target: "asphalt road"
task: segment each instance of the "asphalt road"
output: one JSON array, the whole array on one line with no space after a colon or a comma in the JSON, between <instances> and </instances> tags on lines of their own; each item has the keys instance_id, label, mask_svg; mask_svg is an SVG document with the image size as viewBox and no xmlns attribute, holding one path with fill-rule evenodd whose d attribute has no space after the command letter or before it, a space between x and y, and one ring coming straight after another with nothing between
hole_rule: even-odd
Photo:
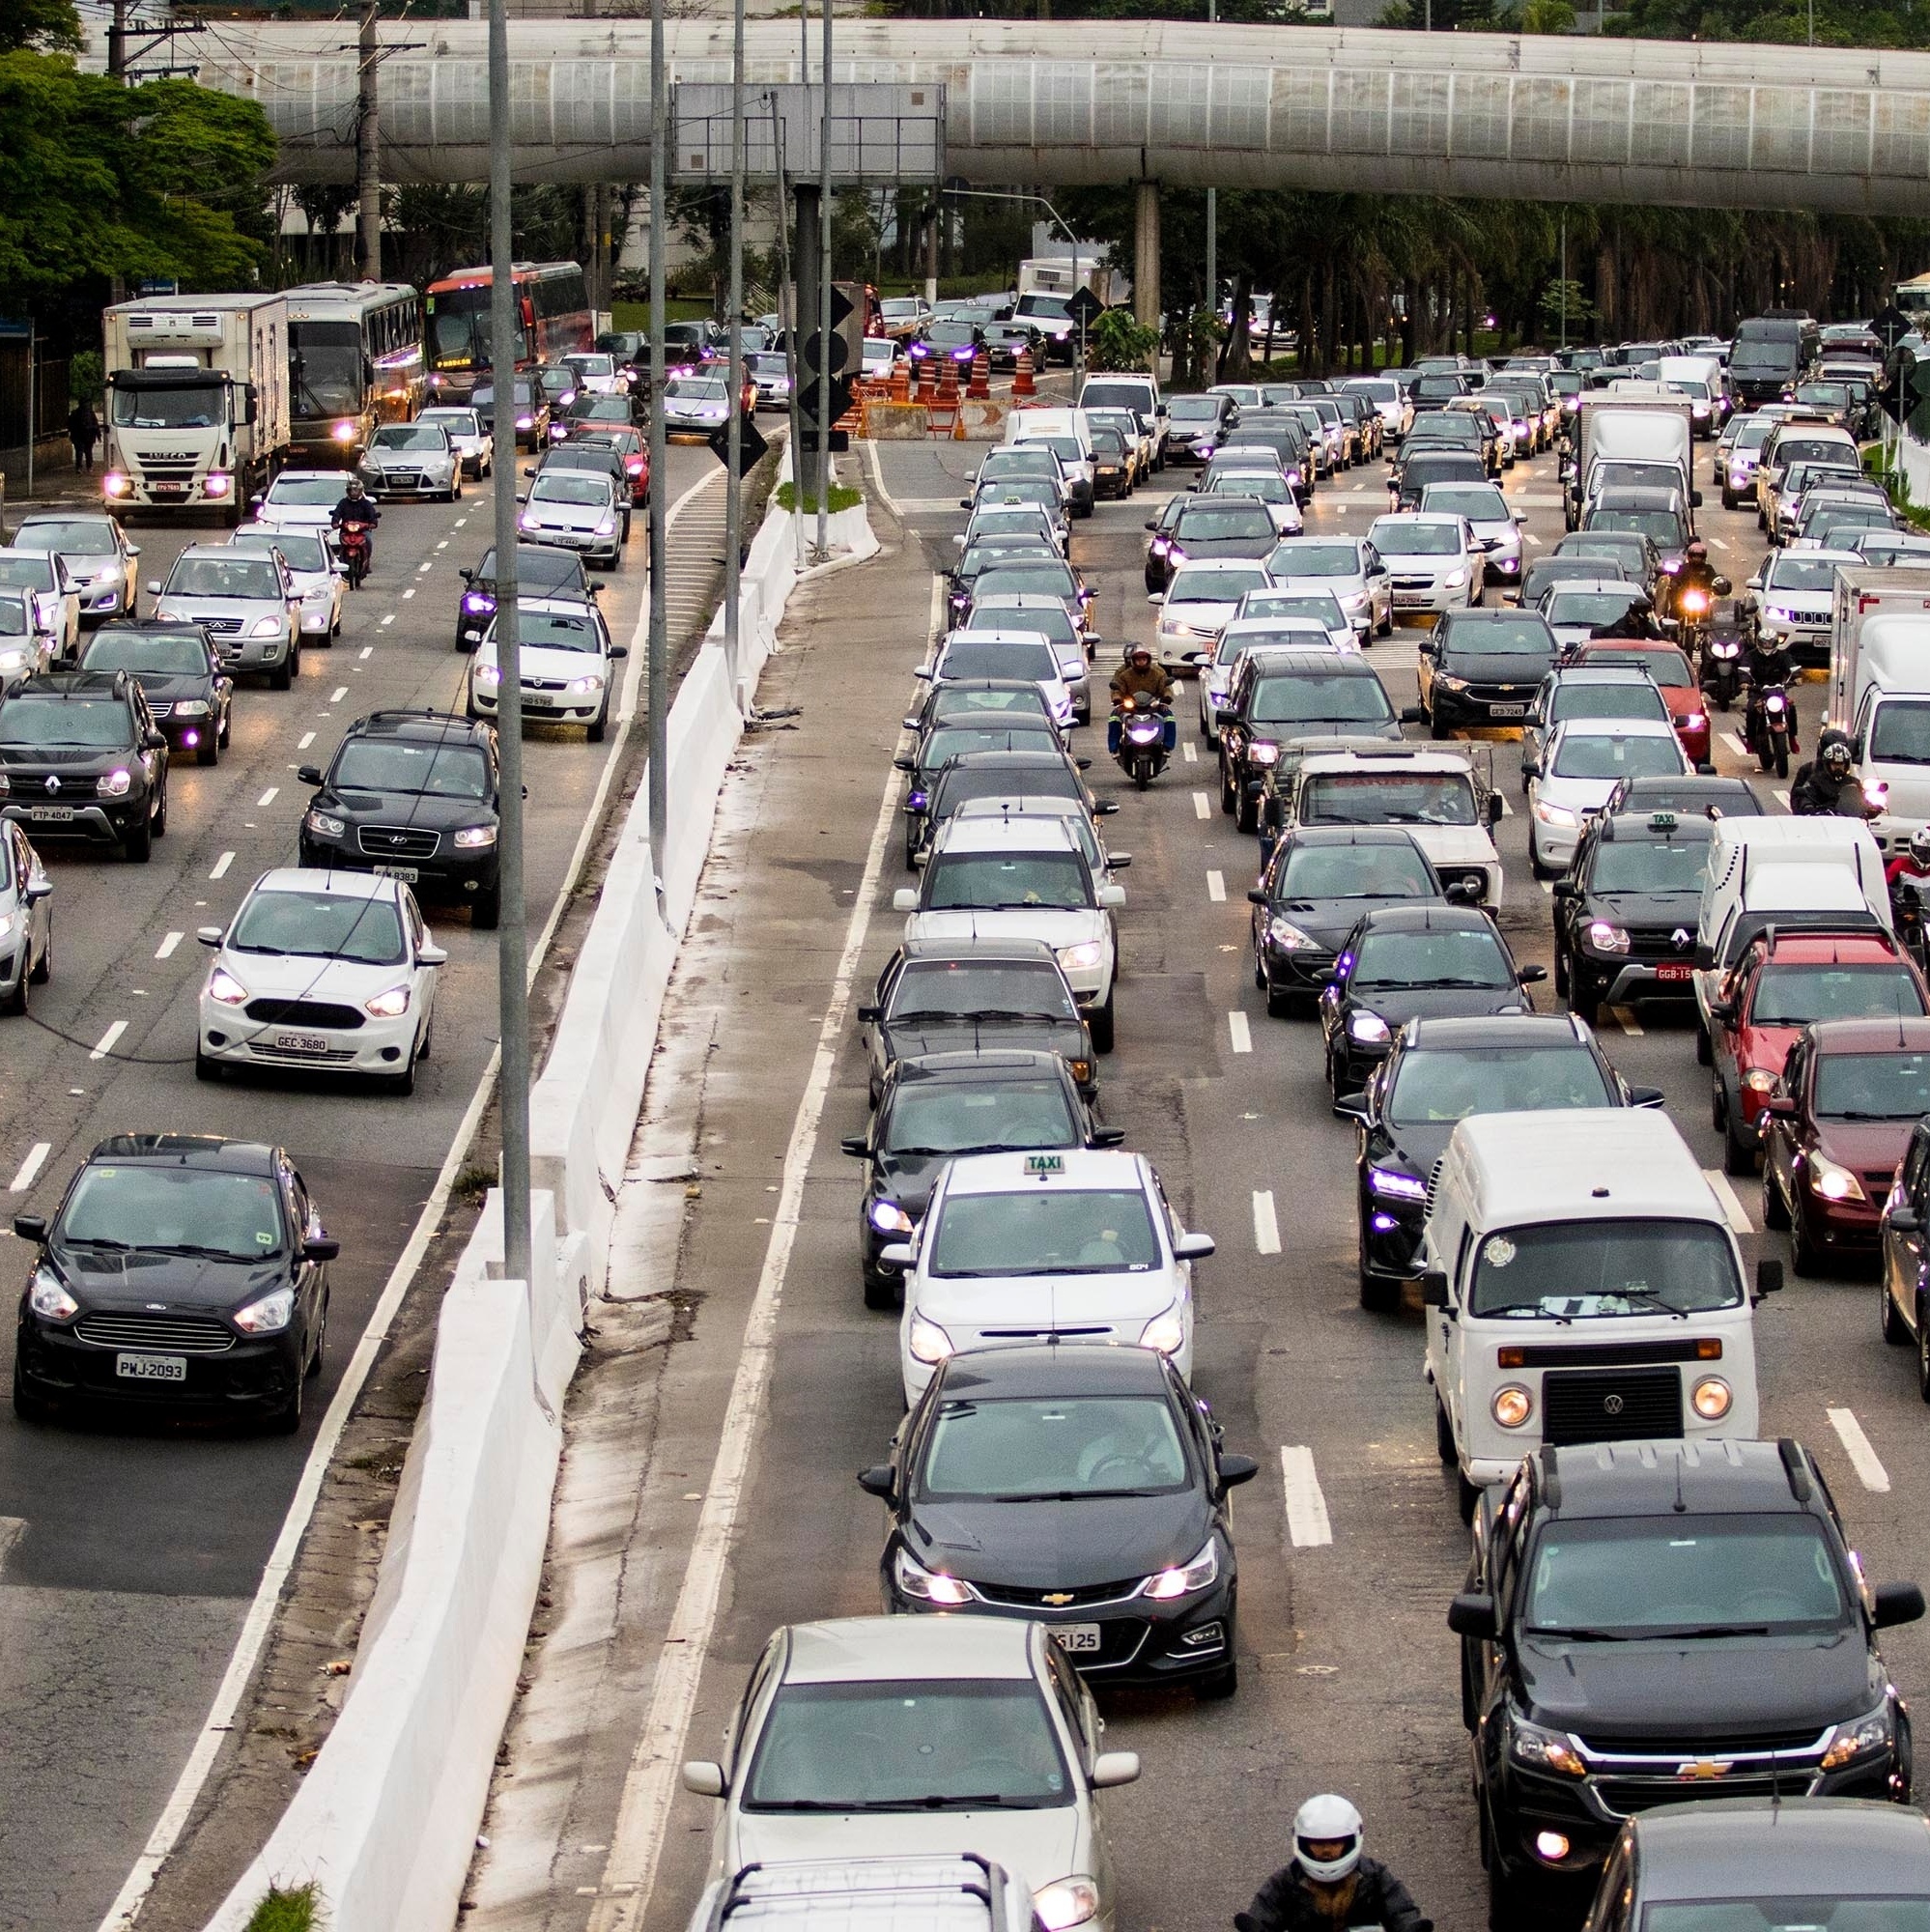
<instances>
[{"instance_id":1,"label":"asphalt road","mask_svg":"<svg viewBox=\"0 0 1930 1932\"><path fill-rule=\"evenodd\" d=\"M32 1251L10 1234L13 1212L50 1212L75 1165L102 1137L121 1131L196 1131L277 1142L291 1150L343 1255L333 1266L329 1352L301 1435L281 1439L156 1424L24 1426L0 1405L0 1929L92 1932L116 1893L172 1785L212 1697L333 1387L444 1159L496 1041L497 936L470 930L465 912L424 908L450 959L439 988L435 1049L410 1099L379 1096L354 1085L274 1077L198 1083L192 1069L196 1003L207 961L194 928L225 922L262 870L296 862L297 826L309 794L295 768L326 761L350 721L383 705L461 708L468 659L453 648L459 568L475 563L492 539L492 489L471 484L461 502L385 508L369 582L348 600L343 635L331 650L304 650L300 678L287 694L246 679L237 696L232 746L213 770L176 759L170 775L170 828L147 866L50 843L57 948L51 983L34 989L32 1018L0 1027L0 1184L11 1179L0 1279L23 1283ZM614 743L587 746L580 730L534 728L525 742L527 921L532 940L550 914ZM602 604L641 693L644 524L639 517L622 569L608 577ZM149 521L130 527L144 581L161 577L184 543L222 540L218 527ZM720 468L705 449L673 447L662 486L670 503ZM0 1371L11 1373L12 1322L7 1323Z\"/></svg>"},{"instance_id":2,"label":"asphalt road","mask_svg":"<svg viewBox=\"0 0 1930 1932\"><path fill-rule=\"evenodd\" d=\"M1108 1797L1124 1932L1222 1926L1291 1851L1291 1814L1315 1790L1347 1790L1368 1816L1370 1849L1396 1867L1445 1932L1475 1932L1487 1919L1446 1607L1465 1566L1466 1537L1434 1448L1418 1314L1368 1315L1355 1297L1351 1127L1329 1114L1316 1026L1268 1018L1250 979L1248 923L1257 849L1220 811L1190 690L1178 706L1182 752L1148 795L1134 794L1105 755L1101 730L1082 734L1095 789L1121 801L1107 841L1134 855L1122 912L1118 1051L1101 1065L1103 1113L1154 1160L1186 1225L1216 1236L1218 1256L1199 1266L1196 1379L1235 1448L1261 1459L1261 1479L1238 1494L1242 1686L1231 1703L1198 1706L1188 1694L1107 1693L1108 1743L1142 1753L1143 1780ZM723 1013L702 1100L705 1198L686 1221L679 1287L699 1307L693 1355L665 1372L660 1447L630 1561L667 1606L664 1541L687 1536L705 1466L691 1417L717 1417L795 1105L889 765L896 716L922 646L927 582L902 557L842 581L803 643L818 711L842 717L841 742L797 741L809 822L831 829L813 866L780 762L750 847L714 887L742 905L735 951L702 971L690 1016ZM769 1415L744 1496L725 1599L683 1753L712 1756L759 1646L778 1623L875 1611L881 1512L855 1490L853 1470L880 1459L899 1411L894 1320L861 1308L855 1241L856 1175L836 1145L865 1122L865 1062L848 1028L837 1056L776 1323ZM1870 1280L1792 1281L1757 1317L1763 1433L1800 1436L1819 1454L1872 1577L1930 1577L1930 1528L1912 1502L1930 1481L1930 1440L1906 1361L1880 1342ZM1631 1082L1662 1087L1671 1116L1711 1171L1721 1155L1687 1019L1653 1009L1604 1021L1604 1046ZM1109 645L1152 633L1141 578L1142 529L1172 471L1128 504L1105 504L1073 534ZM951 558L960 486L979 450L883 445L866 454L934 570ZM541 1914L510 1912L500 1923L590 1924L617 1795L609 1783L575 1800ZM1512 810L1497 831L1508 875L1502 923L1520 957L1551 966L1549 900L1529 875L1516 744L1480 746ZM714 1806L677 1795L643 1922L657 1932L682 1925L701 1880ZM1363 528L1385 505L1383 470L1372 465L1331 481L1316 497L1308 528ZM1550 457L1510 471L1505 487L1527 511L1531 555L1563 531ZM1762 553L1752 516L1723 512L1699 456L1717 564L1740 584ZM860 999L898 933L889 895L903 879L889 842L854 982ZM651 1694L648 1667L624 1679L595 1751L621 1773ZM1930 1686L1930 1634L1921 1626L1886 1634L1884 1651L1907 1696ZM1397 705L1414 701L1415 633L1398 632L1372 651ZM1762 1236L1756 1183L1734 1183L1746 1261L1783 1251L1784 1236ZM840 630L855 612L900 619L890 649L848 649ZM774 930L795 968L769 988L781 1012L727 1007L775 970ZM1813 743L1820 685L1801 692L1803 744ZM1314 1476L1288 1504L1283 1451ZM1717 767L1740 773L1744 759L1718 736ZM777 850L760 876L754 843L767 835Z\"/></svg>"}]
</instances>

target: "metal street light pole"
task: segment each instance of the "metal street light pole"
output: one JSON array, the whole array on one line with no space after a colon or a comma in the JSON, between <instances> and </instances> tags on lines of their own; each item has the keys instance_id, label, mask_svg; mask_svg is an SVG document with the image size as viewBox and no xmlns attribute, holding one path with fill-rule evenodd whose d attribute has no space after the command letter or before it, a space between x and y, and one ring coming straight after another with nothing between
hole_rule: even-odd
<instances>
[{"instance_id":1,"label":"metal street light pole","mask_svg":"<svg viewBox=\"0 0 1930 1932\"><path fill-rule=\"evenodd\" d=\"M490 99L491 323L491 381L494 397L493 470L498 733L500 767L498 867L500 908L498 935L499 1080L504 1279L531 1282L529 1101L530 1071L523 838L523 761L516 514L517 440L515 392L519 320L515 290L511 193L510 73L504 0L490 0L488 66Z\"/></svg>"},{"instance_id":2,"label":"metal street light pole","mask_svg":"<svg viewBox=\"0 0 1930 1932\"><path fill-rule=\"evenodd\" d=\"M828 501L834 474L829 440L832 421L831 393L833 380L832 340L832 137L833 0L822 0L822 80L824 95L821 135L819 285L818 466L816 547L821 556L828 549Z\"/></svg>"},{"instance_id":3,"label":"metal street light pole","mask_svg":"<svg viewBox=\"0 0 1930 1932\"><path fill-rule=\"evenodd\" d=\"M667 178L668 138L664 12L664 0L650 0L651 120L649 269L650 292L650 497L648 509L648 804L651 864L660 917L668 922L663 875L667 807L667 631L666 541L667 444L662 406L665 379Z\"/></svg>"},{"instance_id":4,"label":"metal street light pole","mask_svg":"<svg viewBox=\"0 0 1930 1932\"><path fill-rule=\"evenodd\" d=\"M1218 310L1217 220L1217 189L1210 186L1206 191L1206 276L1208 311L1217 317ZM1217 0L1207 0L1207 20L1209 25L1217 23Z\"/></svg>"},{"instance_id":5,"label":"metal street light pole","mask_svg":"<svg viewBox=\"0 0 1930 1932\"><path fill-rule=\"evenodd\" d=\"M726 552L724 581L724 639L726 671L733 703L739 703L742 542L742 423L741 403L744 376L742 323L746 115L745 100L745 0L735 0L733 18L732 108L729 256L730 400L727 440L726 518Z\"/></svg>"},{"instance_id":6,"label":"metal street light pole","mask_svg":"<svg viewBox=\"0 0 1930 1932\"><path fill-rule=\"evenodd\" d=\"M380 138L379 85L381 53L378 35L377 0L362 0L358 41L358 105L356 136L361 273L366 280L381 281L382 272L380 214Z\"/></svg>"}]
</instances>

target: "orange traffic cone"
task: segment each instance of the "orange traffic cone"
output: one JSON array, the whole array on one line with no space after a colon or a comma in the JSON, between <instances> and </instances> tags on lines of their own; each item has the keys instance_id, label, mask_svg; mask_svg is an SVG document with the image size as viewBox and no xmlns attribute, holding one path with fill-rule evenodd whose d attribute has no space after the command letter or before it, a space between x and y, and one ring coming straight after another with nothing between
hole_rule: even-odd
<instances>
[{"instance_id":1,"label":"orange traffic cone","mask_svg":"<svg viewBox=\"0 0 1930 1932\"><path fill-rule=\"evenodd\" d=\"M911 378L909 366L903 359L894 361L890 389L890 399L895 403L908 403L911 399Z\"/></svg>"},{"instance_id":2,"label":"orange traffic cone","mask_svg":"<svg viewBox=\"0 0 1930 1932\"><path fill-rule=\"evenodd\" d=\"M1017 356L1011 393L1014 400L1028 399L1036 395L1036 389L1033 361L1028 349L1021 349Z\"/></svg>"},{"instance_id":3,"label":"orange traffic cone","mask_svg":"<svg viewBox=\"0 0 1930 1932\"><path fill-rule=\"evenodd\" d=\"M938 401L956 405L959 398L957 363L949 355L944 358L944 368L939 381Z\"/></svg>"},{"instance_id":4,"label":"orange traffic cone","mask_svg":"<svg viewBox=\"0 0 1930 1932\"><path fill-rule=\"evenodd\" d=\"M980 400L989 399L989 361L986 350L981 346L975 353L966 394L969 399Z\"/></svg>"}]
</instances>

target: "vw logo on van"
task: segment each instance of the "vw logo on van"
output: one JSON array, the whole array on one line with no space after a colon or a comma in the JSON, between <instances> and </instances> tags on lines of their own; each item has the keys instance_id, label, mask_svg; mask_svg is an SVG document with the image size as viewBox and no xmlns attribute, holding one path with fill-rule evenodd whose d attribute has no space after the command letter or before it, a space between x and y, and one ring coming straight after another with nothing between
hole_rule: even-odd
<instances>
[{"instance_id":1,"label":"vw logo on van","mask_svg":"<svg viewBox=\"0 0 1930 1932\"><path fill-rule=\"evenodd\" d=\"M1610 1416L1618 1416L1623 1412L1625 1405L1624 1398L1619 1394L1611 1393L1604 1398L1603 1406L1605 1413Z\"/></svg>"}]
</instances>

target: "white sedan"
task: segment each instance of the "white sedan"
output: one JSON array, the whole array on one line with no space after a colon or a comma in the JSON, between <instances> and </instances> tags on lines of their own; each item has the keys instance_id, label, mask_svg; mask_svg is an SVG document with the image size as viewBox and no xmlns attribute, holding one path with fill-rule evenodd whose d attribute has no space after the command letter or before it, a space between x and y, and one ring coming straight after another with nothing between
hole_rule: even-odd
<instances>
[{"instance_id":1,"label":"white sedan","mask_svg":"<svg viewBox=\"0 0 1930 1932\"><path fill-rule=\"evenodd\" d=\"M60 554L49 551L0 548L0 588L16 589L31 595L38 628L47 642L51 658L68 661L77 653L80 628L80 596Z\"/></svg>"},{"instance_id":2,"label":"white sedan","mask_svg":"<svg viewBox=\"0 0 1930 1932\"><path fill-rule=\"evenodd\" d=\"M280 554L301 605L299 623L302 636L331 645L340 633L344 603L345 567L337 560L327 539L319 531L282 530L257 525L241 526L230 538L228 547L262 554Z\"/></svg>"},{"instance_id":3,"label":"white sedan","mask_svg":"<svg viewBox=\"0 0 1930 1932\"><path fill-rule=\"evenodd\" d=\"M592 604L561 600L519 600L519 680L525 723L582 724L589 742L600 742L606 733L615 677L613 663L628 657L627 647L614 644L599 610ZM493 621L470 666L468 716L496 719L502 677L497 655L497 630Z\"/></svg>"},{"instance_id":4,"label":"white sedan","mask_svg":"<svg viewBox=\"0 0 1930 1932\"><path fill-rule=\"evenodd\" d=\"M200 927L196 937L216 954L200 997L196 1071L201 1079L216 1079L225 1065L269 1066L373 1076L398 1094L413 1092L416 1064L429 1053L438 970L448 955L432 942L413 896L403 881L370 872L279 867L264 874L250 890L229 925Z\"/></svg>"},{"instance_id":5,"label":"white sedan","mask_svg":"<svg viewBox=\"0 0 1930 1932\"><path fill-rule=\"evenodd\" d=\"M1601 810L1620 782L1634 778L1693 776L1696 769L1684 751L1672 721L1576 717L1559 724L1550 735L1546 753L1530 775L1529 860L1537 879L1565 872L1573 860L1588 818Z\"/></svg>"},{"instance_id":6,"label":"white sedan","mask_svg":"<svg viewBox=\"0 0 1930 1932\"><path fill-rule=\"evenodd\" d=\"M266 493L250 500L253 523L269 529L327 530L334 508L346 497L349 475L340 469L310 470L284 469L272 481Z\"/></svg>"},{"instance_id":7,"label":"white sedan","mask_svg":"<svg viewBox=\"0 0 1930 1932\"><path fill-rule=\"evenodd\" d=\"M1397 513L1377 518L1369 530L1369 540L1386 565L1392 584L1394 613L1434 618L1450 611L1481 604L1485 555L1465 519L1458 515Z\"/></svg>"},{"instance_id":8,"label":"white sedan","mask_svg":"<svg viewBox=\"0 0 1930 1932\"><path fill-rule=\"evenodd\" d=\"M493 470L494 440L474 408L440 406L423 410L416 420L440 427L454 448L467 474L478 480Z\"/></svg>"}]
</instances>

